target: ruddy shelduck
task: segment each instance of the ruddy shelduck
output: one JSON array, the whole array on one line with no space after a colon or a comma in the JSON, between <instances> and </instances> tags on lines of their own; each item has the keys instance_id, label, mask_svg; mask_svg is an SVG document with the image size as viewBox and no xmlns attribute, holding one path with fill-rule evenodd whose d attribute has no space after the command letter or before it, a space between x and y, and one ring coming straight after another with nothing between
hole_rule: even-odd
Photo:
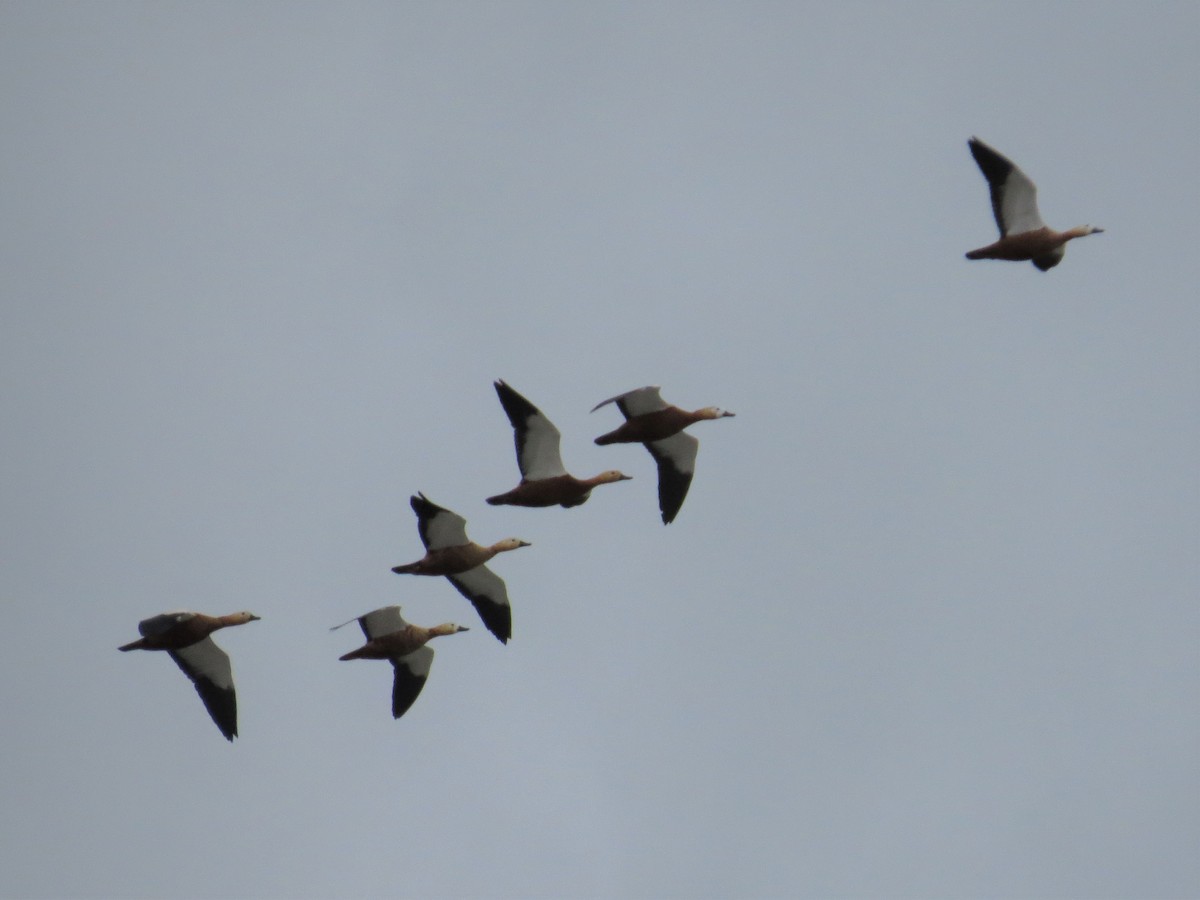
<instances>
[{"instance_id":1,"label":"ruddy shelduck","mask_svg":"<svg viewBox=\"0 0 1200 900\"><path fill-rule=\"evenodd\" d=\"M467 538L465 518L431 502L421 493L410 498L410 503L418 519L419 534L427 551L424 557L414 563L393 567L392 571L398 574L411 574L447 577L457 590L472 603L486 626L501 642L506 643L511 636L511 610L504 581L483 565L499 553L531 545L517 538L509 538L488 546L473 543Z\"/></svg>"},{"instance_id":2,"label":"ruddy shelduck","mask_svg":"<svg viewBox=\"0 0 1200 900\"><path fill-rule=\"evenodd\" d=\"M357 659L388 660L394 668L392 699L392 717L398 719L410 708L420 694L429 675L434 655L433 649L427 645L431 638L468 631L466 627L447 623L428 628L408 623L401 617L401 607L395 605L380 608L330 629L335 630L357 620L367 640L363 646L340 657L342 661Z\"/></svg>"},{"instance_id":3,"label":"ruddy shelduck","mask_svg":"<svg viewBox=\"0 0 1200 900\"><path fill-rule=\"evenodd\" d=\"M522 478L517 487L505 493L487 498L488 504L533 507L546 507L558 505L564 508L579 506L589 499L592 489L598 485L631 479L617 470L609 470L583 480L566 472L560 453L561 433L537 407L503 381L498 379L493 385L513 429L518 465Z\"/></svg>"},{"instance_id":4,"label":"ruddy shelduck","mask_svg":"<svg viewBox=\"0 0 1200 900\"><path fill-rule=\"evenodd\" d=\"M188 611L177 611L154 616L141 621L138 627L142 638L119 647L120 651L143 650L165 650L192 682L212 719L226 739L232 742L237 735L237 705L230 658L212 641L211 634L219 629L259 620L258 616L248 612L241 612L220 616L211 616Z\"/></svg>"},{"instance_id":5,"label":"ruddy shelduck","mask_svg":"<svg viewBox=\"0 0 1200 900\"><path fill-rule=\"evenodd\" d=\"M659 386L645 386L605 400L595 406L592 413L609 403L615 403L627 420L620 427L595 439L595 444L604 445L614 443L643 443L657 463L659 503L663 522L667 525L674 520L685 499L693 477L699 441L682 430L696 422L734 416L734 413L715 407L707 407L690 411L667 404L661 397Z\"/></svg>"},{"instance_id":6,"label":"ruddy shelduck","mask_svg":"<svg viewBox=\"0 0 1200 900\"><path fill-rule=\"evenodd\" d=\"M1042 272L1059 264L1064 256L1066 243L1072 239L1103 232L1103 229L1088 225L1079 226L1060 232L1050 228L1043 221L1037 207L1036 186L1013 162L973 136L969 141L970 151L989 184L992 207L1001 238L994 243L966 253L967 260L992 259L1015 261L1029 261Z\"/></svg>"}]
</instances>

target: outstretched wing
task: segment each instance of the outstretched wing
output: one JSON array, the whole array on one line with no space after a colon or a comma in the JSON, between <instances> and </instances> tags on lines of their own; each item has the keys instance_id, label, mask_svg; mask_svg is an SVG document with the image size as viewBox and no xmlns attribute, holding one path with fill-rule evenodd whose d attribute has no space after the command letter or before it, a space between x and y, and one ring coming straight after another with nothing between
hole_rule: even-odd
<instances>
[{"instance_id":1,"label":"outstretched wing","mask_svg":"<svg viewBox=\"0 0 1200 900\"><path fill-rule=\"evenodd\" d=\"M482 565L455 575L446 576L459 592L472 603L486 626L502 643L507 643L511 635L511 611L504 581L485 566Z\"/></svg>"},{"instance_id":2,"label":"outstretched wing","mask_svg":"<svg viewBox=\"0 0 1200 900\"><path fill-rule=\"evenodd\" d=\"M428 677L435 652L427 646L423 646L405 656L391 659L394 670L394 678L392 698L392 712L395 719L400 718L413 704L421 692Z\"/></svg>"},{"instance_id":3,"label":"outstretched wing","mask_svg":"<svg viewBox=\"0 0 1200 900\"><path fill-rule=\"evenodd\" d=\"M566 474L560 455L561 433L539 409L503 381L498 379L494 384L498 397L513 428L518 464L523 477L532 480L537 480Z\"/></svg>"},{"instance_id":4,"label":"outstretched wing","mask_svg":"<svg viewBox=\"0 0 1200 900\"><path fill-rule=\"evenodd\" d=\"M460 546L469 542L466 533L466 520L461 516L431 502L422 494L411 496L410 503L418 518L418 530L424 545L429 551L451 546Z\"/></svg>"},{"instance_id":5,"label":"outstretched wing","mask_svg":"<svg viewBox=\"0 0 1200 900\"><path fill-rule=\"evenodd\" d=\"M140 634L145 637L152 637L166 633L179 624L195 617L196 613L188 611L176 611L150 617L139 622L138 629Z\"/></svg>"},{"instance_id":6,"label":"outstretched wing","mask_svg":"<svg viewBox=\"0 0 1200 900\"><path fill-rule=\"evenodd\" d=\"M1036 197L1036 186L1013 162L973 136L969 142L970 151L989 184L993 212L1001 237L1035 230L1046 227L1038 211Z\"/></svg>"},{"instance_id":7,"label":"outstretched wing","mask_svg":"<svg viewBox=\"0 0 1200 900\"><path fill-rule=\"evenodd\" d=\"M664 524L670 524L676 516L684 501L693 477L699 442L696 438L681 431L671 437L645 444L658 465L658 486L660 510Z\"/></svg>"},{"instance_id":8,"label":"outstretched wing","mask_svg":"<svg viewBox=\"0 0 1200 900\"><path fill-rule=\"evenodd\" d=\"M168 651L170 656L195 685L196 690L214 722L228 741L232 741L237 735L237 704L230 660L227 654L217 646L210 636L202 640L181 649Z\"/></svg>"},{"instance_id":9,"label":"outstretched wing","mask_svg":"<svg viewBox=\"0 0 1200 900\"><path fill-rule=\"evenodd\" d=\"M615 402L626 419L667 408L667 404L661 398L659 386L646 386L610 398L596 405L591 411L594 412L606 404Z\"/></svg>"},{"instance_id":10,"label":"outstretched wing","mask_svg":"<svg viewBox=\"0 0 1200 900\"><path fill-rule=\"evenodd\" d=\"M358 618L359 623L365 636L368 641L404 629L408 623L401 617L401 606L393 605L374 610Z\"/></svg>"}]
</instances>

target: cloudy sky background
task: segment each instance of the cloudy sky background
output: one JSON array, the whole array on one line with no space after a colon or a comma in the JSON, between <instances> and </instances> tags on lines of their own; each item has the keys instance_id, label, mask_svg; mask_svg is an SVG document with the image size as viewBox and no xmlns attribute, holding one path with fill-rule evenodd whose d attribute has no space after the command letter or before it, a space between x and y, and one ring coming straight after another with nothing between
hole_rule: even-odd
<instances>
[{"instance_id":1,"label":"cloudy sky background","mask_svg":"<svg viewBox=\"0 0 1200 900\"><path fill-rule=\"evenodd\" d=\"M15 897L631 896L1184 897L1200 894L1200 608L1198 148L1200 7L1193 4L828 4L227 4L10 2L0 6L0 510L1 895ZM387 570L422 552L406 498L418 490L467 517L474 540L519 536L534 545L495 561L514 603L514 640L502 647L444 579L399 578ZM641 448L592 446L620 417L597 401L647 383L681 406L723 405L738 417L701 425L697 478L675 524L658 521L652 460ZM242 737L227 745L184 678L162 654L117 654L144 616L180 608L263 616L217 638L235 661ZM567 468L582 476L615 466L634 476L570 511L490 508L482 500L517 483L510 431L490 382L505 378L560 426ZM1072 245L1055 271L961 257L996 237L984 182L965 146L974 133L1014 159L1037 181L1047 222L1108 229ZM427 689L403 720L390 719L387 664L337 661L360 637L328 626L392 602L419 624L456 620L472 631L440 640Z\"/></svg>"}]
</instances>

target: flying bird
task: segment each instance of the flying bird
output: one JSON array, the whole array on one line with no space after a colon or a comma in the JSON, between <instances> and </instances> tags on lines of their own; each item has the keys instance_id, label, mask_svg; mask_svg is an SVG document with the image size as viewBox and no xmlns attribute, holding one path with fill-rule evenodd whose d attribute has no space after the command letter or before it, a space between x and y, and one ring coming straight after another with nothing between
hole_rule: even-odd
<instances>
[{"instance_id":1,"label":"flying bird","mask_svg":"<svg viewBox=\"0 0 1200 900\"><path fill-rule=\"evenodd\" d=\"M192 682L211 717L226 739L232 742L237 735L237 704L230 659L212 640L211 634L219 629L259 620L258 616L248 612L241 612L220 616L210 616L188 611L177 611L154 616L141 621L138 627L142 638L119 647L120 651L143 650L165 650Z\"/></svg>"},{"instance_id":2,"label":"flying bird","mask_svg":"<svg viewBox=\"0 0 1200 900\"><path fill-rule=\"evenodd\" d=\"M394 668L392 699L392 717L398 719L411 707L421 692L428 677L434 655L433 649L427 645L432 638L467 631L466 627L447 623L428 628L408 623L401 617L401 607L394 605L377 609L330 629L335 630L357 620L367 640L363 646L341 656L340 660L366 659L389 660Z\"/></svg>"},{"instance_id":3,"label":"flying bird","mask_svg":"<svg viewBox=\"0 0 1200 900\"><path fill-rule=\"evenodd\" d=\"M581 479L567 473L560 455L561 433L538 408L502 380L498 380L493 385L513 429L518 464L522 478L517 487L505 493L487 498L488 504L533 507L559 506L566 508L578 506L586 502L595 486L631 479L617 470L608 470L587 479Z\"/></svg>"},{"instance_id":4,"label":"flying bird","mask_svg":"<svg viewBox=\"0 0 1200 900\"><path fill-rule=\"evenodd\" d=\"M595 444L604 445L614 443L643 443L654 458L658 468L658 488L660 509L664 525L674 520L687 494L693 476L699 441L682 431L695 422L733 416L734 413L715 407L708 407L690 411L665 403L661 397L659 386L647 386L612 397L596 405L592 413L609 403L615 403L627 420L620 427L595 439Z\"/></svg>"},{"instance_id":5,"label":"flying bird","mask_svg":"<svg viewBox=\"0 0 1200 900\"><path fill-rule=\"evenodd\" d=\"M431 502L421 493L410 498L410 503L417 516L419 533L427 552L419 561L391 568L396 574L411 574L447 577L457 590L472 603L486 626L501 642L506 643L511 636L511 611L504 581L483 565L499 553L531 545L517 538L504 539L488 547L470 542L466 534L466 519Z\"/></svg>"},{"instance_id":6,"label":"flying bird","mask_svg":"<svg viewBox=\"0 0 1200 900\"><path fill-rule=\"evenodd\" d=\"M1060 232L1050 228L1043 221L1037 208L1036 186L1014 163L973 136L968 142L970 150L989 185L993 211L1001 236L997 242L966 253L966 259L994 259L1014 261L1030 260L1039 270L1046 271L1060 263L1065 253L1065 244L1075 238L1103 232L1101 228L1083 225Z\"/></svg>"}]
</instances>

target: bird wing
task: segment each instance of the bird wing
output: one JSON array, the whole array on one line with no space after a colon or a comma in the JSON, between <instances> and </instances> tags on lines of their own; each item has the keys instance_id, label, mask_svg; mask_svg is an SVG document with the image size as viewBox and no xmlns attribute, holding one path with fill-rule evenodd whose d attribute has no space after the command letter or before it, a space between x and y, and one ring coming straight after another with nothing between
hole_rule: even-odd
<instances>
[{"instance_id":1,"label":"bird wing","mask_svg":"<svg viewBox=\"0 0 1200 900\"><path fill-rule=\"evenodd\" d=\"M394 670L394 677L392 699L392 712L395 719L400 718L413 704L421 692L427 679L435 652L427 646L423 646L402 657L391 659Z\"/></svg>"},{"instance_id":2,"label":"bird wing","mask_svg":"<svg viewBox=\"0 0 1200 900\"><path fill-rule=\"evenodd\" d=\"M422 542L429 551L452 546L460 546L469 542L466 533L466 519L429 501L422 493L411 497L410 503L418 518L418 529Z\"/></svg>"},{"instance_id":3,"label":"bird wing","mask_svg":"<svg viewBox=\"0 0 1200 900\"><path fill-rule=\"evenodd\" d=\"M195 617L196 613L187 611L176 611L150 617L139 622L138 629L140 634L145 637L157 636L167 632L177 625Z\"/></svg>"},{"instance_id":4,"label":"bird wing","mask_svg":"<svg viewBox=\"0 0 1200 900\"><path fill-rule=\"evenodd\" d=\"M229 656L214 643L210 636L185 648L169 651L170 656L195 685L196 690L214 722L228 741L232 741L237 735L237 712L236 697Z\"/></svg>"},{"instance_id":5,"label":"bird wing","mask_svg":"<svg viewBox=\"0 0 1200 900\"><path fill-rule=\"evenodd\" d=\"M682 505L692 481L699 441L691 435L681 432L665 439L644 444L657 462L659 503L664 525L672 522Z\"/></svg>"},{"instance_id":6,"label":"bird wing","mask_svg":"<svg viewBox=\"0 0 1200 900\"><path fill-rule=\"evenodd\" d=\"M401 606L393 605L374 610L357 618L364 635L368 641L404 629L407 624L401 615Z\"/></svg>"},{"instance_id":7,"label":"bird wing","mask_svg":"<svg viewBox=\"0 0 1200 900\"><path fill-rule=\"evenodd\" d=\"M501 403L514 430L514 438L519 468L523 477L532 480L537 480L566 474L560 452L561 434L549 419L534 405L504 382L498 379L494 385Z\"/></svg>"},{"instance_id":8,"label":"bird wing","mask_svg":"<svg viewBox=\"0 0 1200 900\"><path fill-rule=\"evenodd\" d=\"M504 581L485 566L481 565L456 575L446 576L459 592L472 603L486 626L502 643L507 643L511 635L511 611Z\"/></svg>"},{"instance_id":9,"label":"bird wing","mask_svg":"<svg viewBox=\"0 0 1200 900\"><path fill-rule=\"evenodd\" d=\"M666 408L667 404L661 398L659 386L646 386L610 398L596 405L591 411L594 412L606 404L615 402L622 413L627 419Z\"/></svg>"},{"instance_id":10,"label":"bird wing","mask_svg":"<svg viewBox=\"0 0 1200 900\"><path fill-rule=\"evenodd\" d=\"M1036 185L1013 162L976 138L969 140L970 150L989 185L994 216L1002 237L1012 234L1017 234L1046 227L1038 211L1036 197Z\"/></svg>"}]
</instances>

